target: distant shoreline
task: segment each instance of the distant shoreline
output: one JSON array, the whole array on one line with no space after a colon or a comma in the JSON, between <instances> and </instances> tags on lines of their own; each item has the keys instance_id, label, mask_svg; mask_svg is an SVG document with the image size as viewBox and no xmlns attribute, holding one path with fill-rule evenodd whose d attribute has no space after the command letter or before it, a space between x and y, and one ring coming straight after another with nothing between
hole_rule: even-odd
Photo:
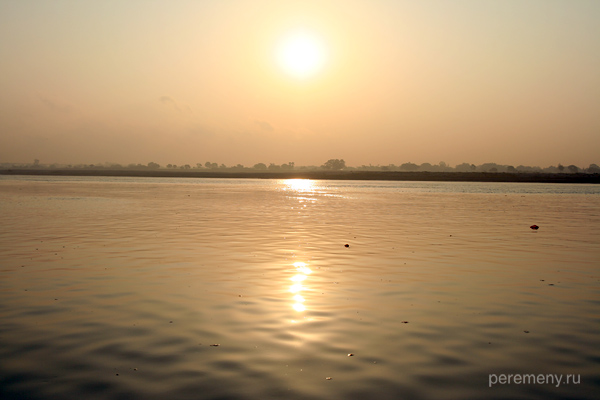
<instances>
[{"instance_id":1,"label":"distant shoreline","mask_svg":"<svg viewBox=\"0 0 600 400\"><path fill-rule=\"evenodd\" d=\"M230 172L187 170L128 170L106 169L34 169L13 168L0 170L0 175L28 175L51 176L95 176L118 177L155 177L188 178L269 179L302 179L325 180L368 180L391 181L443 181L466 182L511 182L540 183L581 183L596 184L600 183L600 174L578 173L550 173L520 172L516 173L468 172L381 171L308 171L264 172Z\"/></svg>"}]
</instances>

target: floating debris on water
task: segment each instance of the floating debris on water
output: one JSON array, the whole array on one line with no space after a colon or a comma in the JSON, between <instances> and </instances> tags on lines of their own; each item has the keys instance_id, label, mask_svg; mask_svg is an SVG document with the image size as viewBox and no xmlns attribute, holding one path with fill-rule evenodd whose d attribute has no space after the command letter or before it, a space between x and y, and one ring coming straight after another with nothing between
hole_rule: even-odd
<instances>
[{"instance_id":1,"label":"floating debris on water","mask_svg":"<svg viewBox=\"0 0 600 400\"><path fill-rule=\"evenodd\" d=\"M353 353L349 353L348 356L349 357L351 357L355 355Z\"/></svg>"},{"instance_id":2,"label":"floating debris on water","mask_svg":"<svg viewBox=\"0 0 600 400\"><path fill-rule=\"evenodd\" d=\"M328 380L332 380L332 377L327 377L324 379Z\"/></svg>"},{"instance_id":3,"label":"floating debris on water","mask_svg":"<svg viewBox=\"0 0 600 400\"><path fill-rule=\"evenodd\" d=\"M409 321L402 321L401 323L405 324L409 323Z\"/></svg>"},{"instance_id":4,"label":"floating debris on water","mask_svg":"<svg viewBox=\"0 0 600 400\"><path fill-rule=\"evenodd\" d=\"M530 331L526 330L522 331L525 333L530 333Z\"/></svg>"},{"instance_id":5,"label":"floating debris on water","mask_svg":"<svg viewBox=\"0 0 600 400\"><path fill-rule=\"evenodd\" d=\"M220 344L212 344L209 346L216 347L220 346Z\"/></svg>"},{"instance_id":6,"label":"floating debris on water","mask_svg":"<svg viewBox=\"0 0 600 400\"><path fill-rule=\"evenodd\" d=\"M348 248L349 246L349 244L345 244L345 247Z\"/></svg>"},{"instance_id":7,"label":"floating debris on water","mask_svg":"<svg viewBox=\"0 0 600 400\"><path fill-rule=\"evenodd\" d=\"M529 227L533 230L538 230L539 228L539 226L535 225L533 225Z\"/></svg>"}]
</instances>

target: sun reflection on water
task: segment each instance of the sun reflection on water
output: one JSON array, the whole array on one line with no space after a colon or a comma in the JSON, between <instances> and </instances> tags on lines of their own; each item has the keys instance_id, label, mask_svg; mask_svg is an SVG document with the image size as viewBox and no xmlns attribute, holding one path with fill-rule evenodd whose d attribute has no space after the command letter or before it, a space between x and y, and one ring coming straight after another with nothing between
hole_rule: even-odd
<instances>
[{"instance_id":1,"label":"sun reflection on water","mask_svg":"<svg viewBox=\"0 0 600 400\"><path fill-rule=\"evenodd\" d=\"M286 185L286 190L290 190L295 191L300 193L313 192L316 190L315 186L314 181L307 179L289 179L282 182Z\"/></svg>"},{"instance_id":2,"label":"sun reflection on water","mask_svg":"<svg viewBox=\"0 0 600 400\"><path fill-rule=\"evenodd\" d=\"M290 286L289 291L294 294L292 308L298 312L302 312L306 310L306 306L304 305L305 299L300 293L308 289L302 284L313 271L308 267L306 263L302 262L296 262L292 264L295 268L297 273L289 279L294 283Z\"/></svg>"}]
</instances>

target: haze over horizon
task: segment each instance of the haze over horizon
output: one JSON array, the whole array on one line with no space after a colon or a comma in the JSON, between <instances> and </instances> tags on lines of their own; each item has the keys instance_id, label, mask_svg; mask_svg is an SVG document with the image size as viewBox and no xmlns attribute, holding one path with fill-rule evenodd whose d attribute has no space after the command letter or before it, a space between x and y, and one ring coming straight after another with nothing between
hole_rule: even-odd
<instances>
[{"instance_id":1,"label":"haze over horizon","mask_svg":"<svg viewBox=\"0 0 600 400\"><path fill-rule=\"evenodd\" d=\"M203 163L208 160L228 165L294 162L298 165L319 165L331 158L345 158L347 165L418 163L487 163L540 166L573 164L583 168L600 160L600 2L596 1L382 1L154 1L0 1L0 162L85 163Z\"/></svg>"}]
</instances>

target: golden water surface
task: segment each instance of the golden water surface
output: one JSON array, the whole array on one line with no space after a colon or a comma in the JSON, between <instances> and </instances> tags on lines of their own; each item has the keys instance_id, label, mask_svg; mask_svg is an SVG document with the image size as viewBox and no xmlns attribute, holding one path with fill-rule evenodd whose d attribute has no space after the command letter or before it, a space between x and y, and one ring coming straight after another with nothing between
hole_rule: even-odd
<instances>
[{"instance_id":1,"label":"golden water surface","mask_svg":"<svg viewBox=\"0 0 600 400\"><path fill-rule=\"evenodd\" d=\"M10 178L0 179L0 399L358 399L597 398L600 387L600 194L595 186L433 183L111 178ZM581 374L579 385L488 385L489 374Z\"/></svg>"}]
</instances>

